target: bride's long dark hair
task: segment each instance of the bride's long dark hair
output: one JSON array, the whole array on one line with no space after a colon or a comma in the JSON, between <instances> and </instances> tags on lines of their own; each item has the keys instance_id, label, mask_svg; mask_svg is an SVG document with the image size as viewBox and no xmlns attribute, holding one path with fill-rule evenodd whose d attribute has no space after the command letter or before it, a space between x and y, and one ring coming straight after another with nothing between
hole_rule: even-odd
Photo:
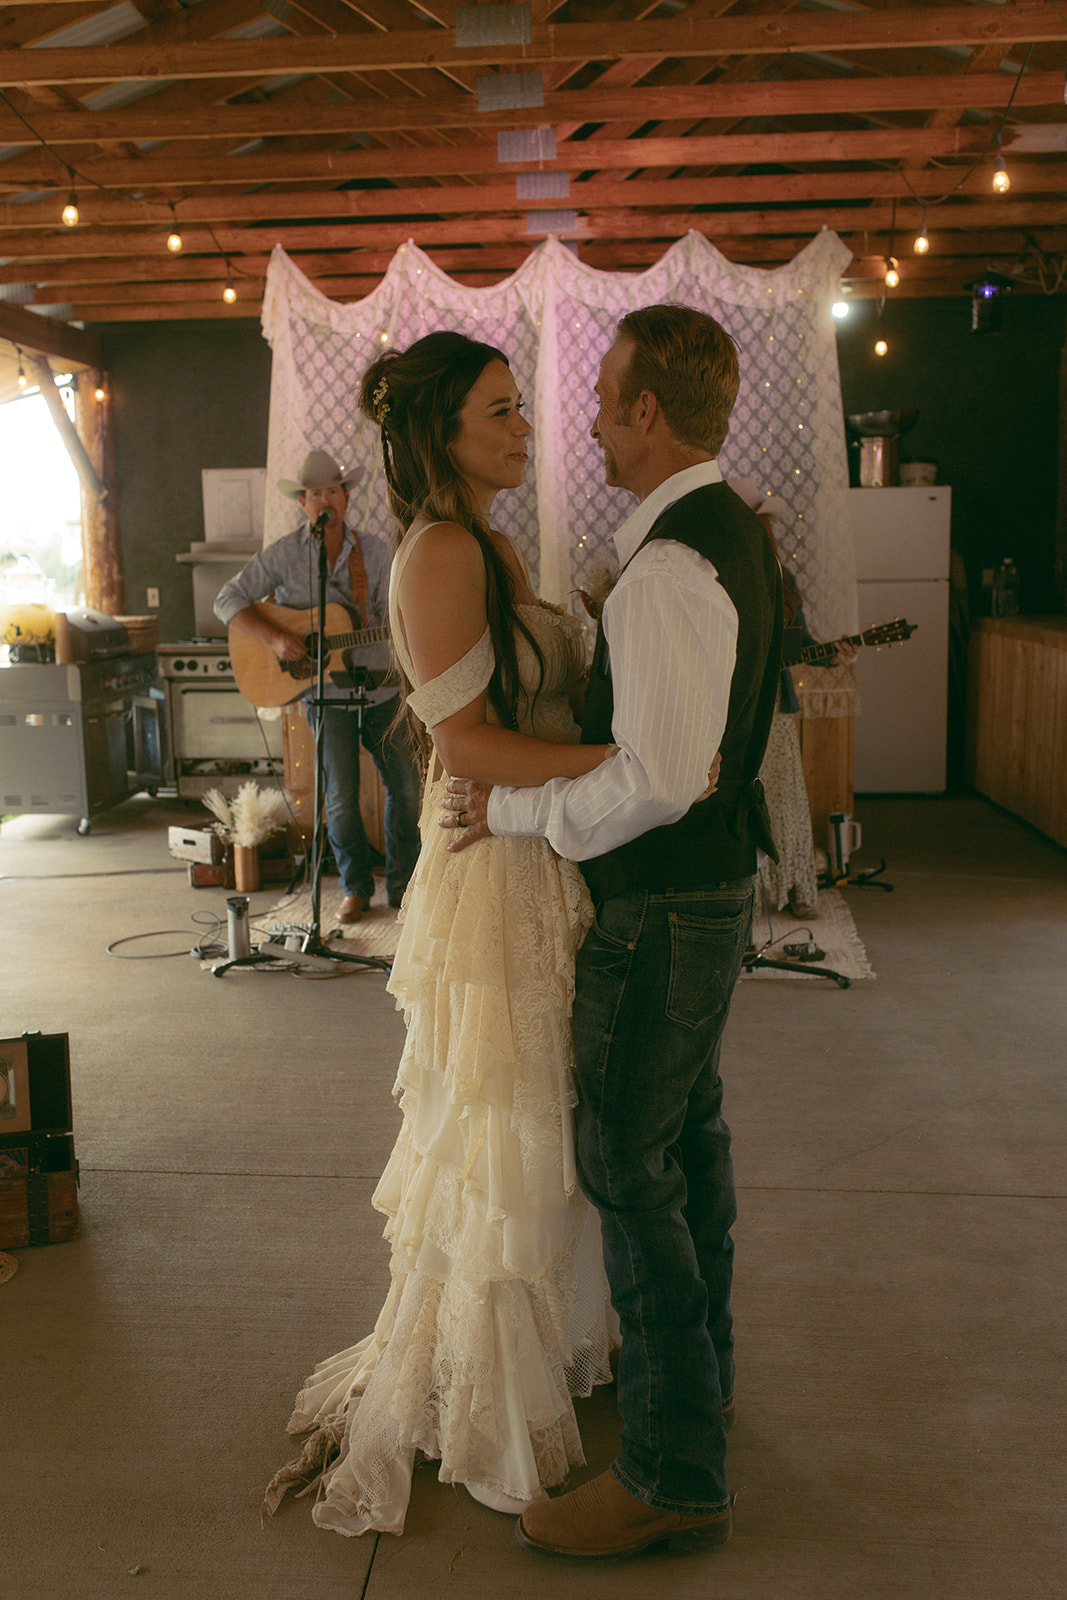
<instances>
[{"instance_id":1,"label":"bride's long dark hair","mask_svg":"<svg viewBox=\"0 0 1067 1600\"><path fill-rule=\"evenodd\" d=\"M496 664L488 691L490 703L504 726L517 727L520 682L515 631L521 633L532 648L543 679L544 659L535 639L521 619L515 607L513 574L498 552L468 486L455 467L448 448L459 432L462 406L484 369L495 361L510 365L504 352L454 331L428 334L405 351L386 351L366 370L361 385L359 411L380 427L389 504L397 522L396 543L418 515L467 527L482 549L487 577L487 617ZM400 674L406 696L412 687L401 669Z\"/></svg>"}]
</instances>

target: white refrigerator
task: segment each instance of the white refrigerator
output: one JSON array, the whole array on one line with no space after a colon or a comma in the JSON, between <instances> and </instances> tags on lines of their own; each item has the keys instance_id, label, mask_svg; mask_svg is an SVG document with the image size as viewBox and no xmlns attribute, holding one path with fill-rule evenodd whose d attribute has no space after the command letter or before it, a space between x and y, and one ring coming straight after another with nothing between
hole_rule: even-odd
<instances>
[{"instance_id":1,"label":"white refrigerator","mask_svg":"<svg viewBox=\"0 0 1067 1600\"><path fill-rule=\"evenodd\" d=\"M854 669L862 694L862 710L856 718L854 740L854 788L857 793L941 793L946 788L951 488L938 487L851 488L847 494L857 562L859 623L861 631L901 617L918 628L907 642L880 650L862 649Z\"/></svg>"}]
</instances>

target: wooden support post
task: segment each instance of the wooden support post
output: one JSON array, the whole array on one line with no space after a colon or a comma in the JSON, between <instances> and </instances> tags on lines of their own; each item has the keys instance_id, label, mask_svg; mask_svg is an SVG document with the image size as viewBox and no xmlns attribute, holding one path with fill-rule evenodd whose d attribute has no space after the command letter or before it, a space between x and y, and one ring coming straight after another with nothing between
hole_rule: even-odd
<instances>
[{"instance_id":1,"label":"wooden support post","mask_svg":"<svg viewBox=\"0 0 1067 1600\"><path fill-rule=\"evenodd\" d=\"M100 497L92 495L87 480L83 478L82 506L87 605L109 615L120 616L126 613L124 580L116 498L113 489L115 477L114 414L105 372L95 369L78 372L76 382L76 422L78 437L103 489ZM97 389L103 390L103 400L96 400Z\"/></svg>"}]
</instances>

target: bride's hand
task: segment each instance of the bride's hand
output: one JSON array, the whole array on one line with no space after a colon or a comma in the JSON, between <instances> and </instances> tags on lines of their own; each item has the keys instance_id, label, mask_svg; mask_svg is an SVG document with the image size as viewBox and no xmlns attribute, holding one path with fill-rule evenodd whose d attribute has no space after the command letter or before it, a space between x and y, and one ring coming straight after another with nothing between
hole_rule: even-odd
<instances>
[{"instance_id":1,"label":"bride's hand","mask_svg":"<svg viewBox=\"0 0 1067 1600\"><path fill-rule=\"evenodd\" d=\"M711 763L708 773L708 785L704 792L698 797L698 801L702 801L708 798L716 791L721 767L721 752L717 751Z\"/></svg>"},{"instance_id":2,"label":"bride's hand","mask_svg":"<svg viewBox=\"0 0 1067 1600\"><path fill-rule=\"evenodd\" d=\"M492 836L487 823L487 803L492 788L471 780L452 778L447 781L444 809L439 819L439 826L456 830L456 837L446 846L450 852L459 852L480 839Z\"/></svg>"}]
</instances>

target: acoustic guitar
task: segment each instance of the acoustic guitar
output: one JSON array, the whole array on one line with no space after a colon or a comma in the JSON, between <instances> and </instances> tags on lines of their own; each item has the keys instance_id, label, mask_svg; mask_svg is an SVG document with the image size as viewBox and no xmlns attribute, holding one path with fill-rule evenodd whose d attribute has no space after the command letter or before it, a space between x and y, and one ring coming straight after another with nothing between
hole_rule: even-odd
<instances>
[{"instance_id":1,"label":"acoustic guitar","mask_svg":"<svg viewBox=\"0 0 1067 1600\"><path fill-rule=\"evenodd\" d=\"M823 665L831 663L840 643L848 642L858 647L878 648L883 646L907 641L918 627L902 619L895 619L887 623L870 628L859 634L832 641L802 647L800 653L791 655L788 660L783 661L783 665L794 665L799 663Z\"/></svg>"},{"instance_id":2,"label":"acoustic guitar","mask_svg":"<svg viewBox=\"0 0 1067 1600\"><path fill-rule=\"evenodd\" d=\"M231 627L228 632L229 652L237 688L256 707L273 707L288 704L300 698L314 685L317 674L317 610L304 611L263 602L256 607L270 622L303 640L305 656L297 661L281 661L266 643ZM342 605L328 604L325 611L325 672L349 670L342 654L349 650L359 650L388 641L389 633L387 628L352 630L350 617ZM389 663L383 659L374 663L374 672L388 671Z\"/></svg>"}]
</instances>

